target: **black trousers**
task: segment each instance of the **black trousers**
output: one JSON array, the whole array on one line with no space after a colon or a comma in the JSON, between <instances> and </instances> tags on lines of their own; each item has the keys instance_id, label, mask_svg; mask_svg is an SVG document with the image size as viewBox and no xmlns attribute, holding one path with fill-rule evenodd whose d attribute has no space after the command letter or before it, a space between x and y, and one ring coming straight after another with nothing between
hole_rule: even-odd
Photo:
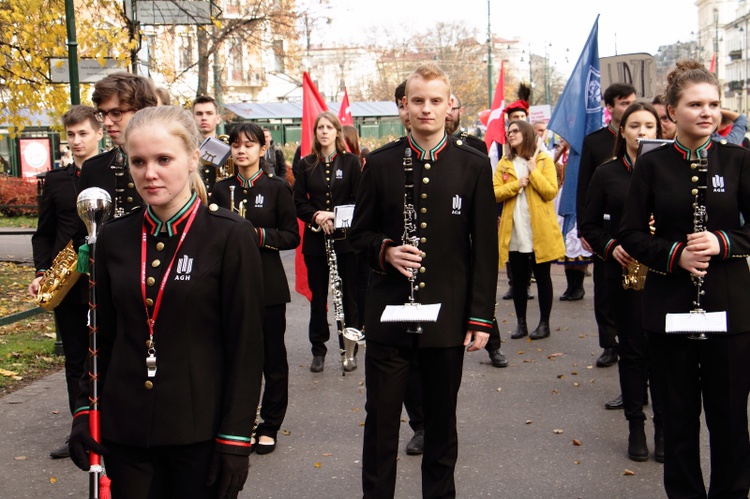
<instances>
[{"instance_id":1,"label":"black trousers","mask_svg":"<svg viewBox=\"0 0 750 499\"><path fill-rule=\"evenodd\" d=\"M500 349L501 347L501 340L499 328L498 323L496 318L494 317L493 322L492 332L491 330L488 341L485 347L485 349L489 352Z\"/></svg>"},{"instance_id":2,"label":"black trousers","mask_svg":"<svg viewBox=\"0 0 750 499\"><path fill-rule=\"evenodd\" d=\"M265 307L263 322L264 359L263 364L264 388L261 404L261 420L256 435L264 435L275 438L283 422L288 405L289 372L286 349L284 340L286 327L286 304L279 304Z\"/></svg>"},{"instance_id":3,"label":"black trousers","mask_svg":"<svg viewBox=\"0 0 750 499\"><path fill-rule=\"evenodd\" d=\"M617 339L617 333L609 300L607 298L607 291L605 262L598 258L594 258L593 272L594 290L594 311L599 333L599 343L601 348L615 348L618 346Z\"/></svg>"},{"instance_id":4,"label":"black trousers","mask_svg":"<svg viewBox=\"0 0 750 499\"><path fill-rule=\"evenodd\" d=\"M87 304L83 304L76 300L77 296L68 296L54 309L55 323L63 344L63 350L65 357L65 372L69 406L71 416L77 407L76 401L80 392L79 384L84 372L89 346L87 318L89 308ZM75 294L78 290L77 286L70 291L71 295Z\"/></svg>"},{"instance_id":5,"label":"black trousers","mask_svg":"<svg viewBox=\"0 0 750 499\"><path fill-rule=\"evenodd\" d=\"M464 347L444 348L419 348L399 347L368 341L365 359L367 398L366 403L367 416L365 422L362 477L363 495L365 499L394 498L401 408L413 358L417 356L423 394L425 438L422 462L422 493L424 498L451 498L456 496L454 474L458 450L456 423L457 396L461 381L464 351Z\"/></svg>"},{"instance_id":6,"label":"black trousers","mask_svg":"<svg viewBox=\"0 0 750 499\"><path fill-rule=\"evenodd\" d=\"M216 487L208 487L206 483L213 453L214 441L209 441L190 445L153 447L149 448L123 445L105 441L105 445L110 452L105 458L107 474L112 481L111 490L113 499L206 499L216 497L217 492Z\"/></svg>"},{"instance_id":7,"label":"black trousers","mask_svg":"<svg viewBox=\"0 0 750 499\"><path fill-rule=\"evenodd\" d=\"M330 332L328 324L327 310L329 283L329 271L327 257L321 256L303 255L308 273L308 282L312 295L310 307L309 339L313 356L325 356L327 352L326 342L330 339ZM337 254L338 273L341 277L345 320L347 325L351 324L356 327L359 323L359 317L356 304L356 286L357 258L355 253ZM339 348L343 350L343 339L339 337Z\"/></svg>"},{"instance_id":8,"label":"black trousers","mask_svg":"<svg viewBox=\"0 0 750 499\"><path fill-rule=\"evenodd\" d=\"M536 280L540 313L540 321L549 323L552 305L553 295L553 289L550 274L550 270L551 262L537 263L534 258L534 254L511 251L509 254L509 264L516 282L528 282L530 275L530 269L533 269ZM516 315L518 319L526 319L526 315L528 299L526 287L513 285L513 298ZM529 266L529 260L531 260L531 266Z\"/></svg>"},{"instance_id":9,"label":"black trousers","mask_svg":"<svg viewBox=\"0 0 750 499\"><path fill-rule=\"evenodd\" d=\"M409 374L404 400L404 407L409 418L409 425L414 432L424 430L424 418L423 397L421 383L421 377L417 358L415 357L410 365Z\"/></svg>"},{"instance_id":10,"label":"black trousers","mask_svg":"<svg viewBox=\"0 0 750 499\"><path fill-rule=\"evenodd\" d=\"M748 424L747 407L750 388L750 333L730 335L712 335L705 341L693 340L684 335L672 335L648 332L648 342L660 376L664 376L664 425L665 447L664 482L667 495L671 498L746 498L750 489L750 440L748 436ZM705 417L710 436L710 454L711 472L709 488L707 496L701 471L699 438L701 405L705 411Z\"/></svg>"},{"instance_id":11,"label":"black trousers","mask_svg":"<svg viewBox=\"0 0 750 499\"><path fill-rule=\"evenodd\" d=\"M626 290L622 287L622 278L610 278L606 279L608 300L612 307L619 343L619 353L620 359L618 365L624 413L627 420L647 420L646 416L643 411L649 379L651 379L652 408L654 412L654 423L657 428L662 428L663 418L662 396L659 391L662 381L649 374L649 357L646 334L641 325L642 309L642 291Z\"/></svg>"}]
</instances>

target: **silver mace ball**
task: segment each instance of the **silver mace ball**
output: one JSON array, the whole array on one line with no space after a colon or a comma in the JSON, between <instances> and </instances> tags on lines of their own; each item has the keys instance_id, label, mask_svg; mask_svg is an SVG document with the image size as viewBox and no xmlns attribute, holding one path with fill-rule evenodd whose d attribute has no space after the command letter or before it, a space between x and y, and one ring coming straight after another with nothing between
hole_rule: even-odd
<instances>
[{"instance_id":1,"label":"silver mace ball","mask_svg":"<svg viewBox=\"0 0 750 499\"><path fill-rule=\"evenodd\" d=\"M99 225L108 219L111 213L112 203L111 197L108 192L101 188L97 187L92 187L81 191L77 198L77 211L79 216L86 226L88 234L87 240L88 244L95 244Z\"/></svg>"}]
</instances>

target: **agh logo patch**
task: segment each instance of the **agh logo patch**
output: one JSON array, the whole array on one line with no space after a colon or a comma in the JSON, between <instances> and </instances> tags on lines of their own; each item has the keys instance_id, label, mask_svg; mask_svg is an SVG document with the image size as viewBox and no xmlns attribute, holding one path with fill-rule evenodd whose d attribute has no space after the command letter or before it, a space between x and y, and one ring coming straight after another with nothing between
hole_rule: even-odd
<instances>
[{"instance_id":1,"label":"agh logo patch","mask_svg":"<svg viewBox=\"0 0 750 499\"><path fill-rule=\"evenodd\" d=\"M461 215L462 199L459 195L455 195L452 199L452 209L451 214L457 215Z\"/></svg>"},{"instance_id":2,"label":"agh logo patch","mask_svg":"<svg viewBox=\"0 0 750 499\"><path fill-rule=\"evenodd\" d=\"M193 264L193 258L183 255L177 262L177 267L175 276L174 280L189 281L191 277L191 273Z\"/></svg>"},{"instance_id":3,"label":"agh logo patch","mask_svg":"<svg viewBox=\"0 0 750 499\"><path fill-rule=\"evenodd\" d=\"M341 169L337 169L336 172L336 179L342 179L343 177L343 171Z\"/></svg>"},{"instance_id":4,"label":"agh logo patch","mask_svg":"<svg viewBox=\"0 0 750 499\"><path fill-rule=\"evenodd\" d=\"M712 180L713 192L725 192L725 186L724 179L722 176L718 175L713 175Z\"/></svg>"},{"instance_id":5,"label":"agh logo patch","mask_svg":"<svg viewBox=\"0 0 750 499\"><path fill-rule=\"evenodd\" d=\"M264 203L264 196L260 194L257 194L255 198L255 207L258 208L262 208Z\"/></svg>"}]
</instances>

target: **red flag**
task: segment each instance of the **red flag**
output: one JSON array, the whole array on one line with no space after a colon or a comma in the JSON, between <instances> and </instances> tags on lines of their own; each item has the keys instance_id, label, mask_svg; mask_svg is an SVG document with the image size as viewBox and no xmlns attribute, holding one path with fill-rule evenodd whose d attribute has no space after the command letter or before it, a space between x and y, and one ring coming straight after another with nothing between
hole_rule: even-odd
<instances>
[{"instance_id":1,"label":"red flag","mask_svg":"<svg viewBox=\"0 0 750 499\"><path fill-rule=\"evenodd\" d=\"M302 131L300 157L303 158L311 152L315 118L322 112L327 110L327 106L307 72L303 73L303 86ZM307 270L302 252L303 243L306 224L298 219L298 227L302 240L296 250L295 257L295 290L311 301L312 296L307 277Z\"/></svg>"},{"instance_id":2,"label":"red flag","mask_svg":"<svg viewBox=\"0 0 750 499\"><path fill-rule=\"evenodd\" d=\"M504 110L505 106L504 97L504 60L501 64L501 69L493 100L491 112L487 122L487 127L485 135L485 141L488 150L491 148L493 141L503 144L505 143L505 135Z\"/></svg>"},{"instance_id":3,"label":"red flag","mask_svg":"<svg viewBox=\"0 0 750 499\"><path fill-rule=\"evenodd\" d=\"M342 127L347 125L352 126L354 125L353 118L350 107L350 104L346 88L345 87L343 98L341 102L338 114L338 118Z\"/></svg>"},{"instance_id":4,"label":"red flag","mask_svg":"<svg viewBox=\"0 0 750 499\"><path fill-rule=\"evenodd\" d=\"M712 57L709 70L710 72L715 74L716 72L716 54L714 53Z\"/></svg>"}]
</instances>

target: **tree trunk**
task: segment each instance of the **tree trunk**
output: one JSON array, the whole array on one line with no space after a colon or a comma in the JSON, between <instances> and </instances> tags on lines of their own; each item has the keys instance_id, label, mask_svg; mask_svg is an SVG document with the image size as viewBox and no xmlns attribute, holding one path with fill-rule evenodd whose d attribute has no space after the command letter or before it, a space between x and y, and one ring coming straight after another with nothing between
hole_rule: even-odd
<instances>
[{"instance_id":1,"label":"tree trunk","mask_svg":"<svg viewBox=\"0 0 750 499\"><path fill-rule=\"evenodd\" d=\"M208 81L209 58L208 47L208 37L205 29L199 28L197 31L198 55L198 84L196 93L196 97L204 95L207 95Z\"/></svg>"}]
</instances>

